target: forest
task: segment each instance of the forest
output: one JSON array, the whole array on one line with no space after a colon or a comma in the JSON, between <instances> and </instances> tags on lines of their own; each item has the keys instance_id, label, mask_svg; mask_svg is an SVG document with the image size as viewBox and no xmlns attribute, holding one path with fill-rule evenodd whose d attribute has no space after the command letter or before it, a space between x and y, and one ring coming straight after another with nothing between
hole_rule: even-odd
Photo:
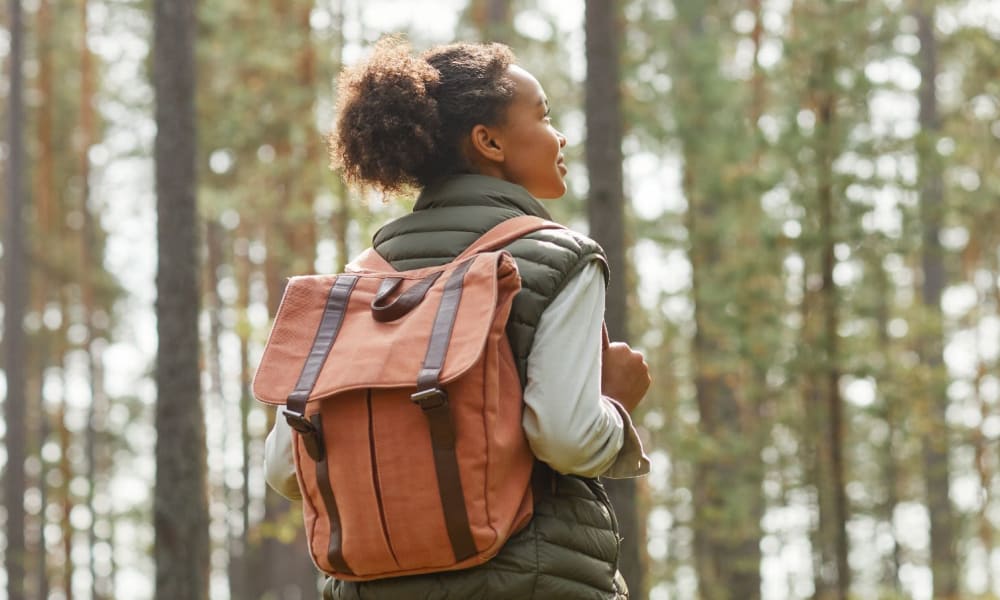
<instances>
[{"instance_id":1,"label":"forest","mask_svg":"<svg viewBox=\"0 0 1000 600\"><path fill-rule=\"evenodd\" d=\"M554 124L567 136L568 194L547 205L558 220L603 244L612 268L606 316L611 337L640 348L651 368L653 387L634 416L653 466L647 478L608 482L624 536L623 572L637 600L1000 599L1000 1L985 0L9 0L0 13L2 230L2 508L0 597L11 600L226 599L288 600L319 597L320 580L307 552L300 509L264 485L263 444L275 411L255 401L249 387L288 276L336 272L368 245L377 227L412 208L412 196L387 197L345 185L329 165L325 138L333 124L338 72L363 58L382 35L402 34L417 51L454 40L505 42L547 90Z\"/></svg>"}]
</instances>

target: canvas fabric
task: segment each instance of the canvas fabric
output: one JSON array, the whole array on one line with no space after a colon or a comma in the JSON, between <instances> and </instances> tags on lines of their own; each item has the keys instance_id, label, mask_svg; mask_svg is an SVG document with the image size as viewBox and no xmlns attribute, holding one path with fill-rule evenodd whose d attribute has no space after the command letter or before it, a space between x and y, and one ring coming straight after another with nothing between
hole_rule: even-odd
<instances>
[{"instance_id":1,"label":"canvas fabric","mask_svg":"<svg viewBox=\"0 0 1000 600\"><path fill-rule=\"evenodd\" d=\"M492 558L510 535L529 522L533 506L530 484L533 459L521 426L521 391L504 325L521 282L512 256L504 251L488 251L535 229L560 227L541 219L526 216L502 222L447 265L398 272L371 249L350 265L345 275L294 277L288 283L253 384L255 396L263 402L287 405L283 413L295 432L293 450L311 556L319 570L342 579L359 581L472 567Z\"/></svg>"}]
</instances>

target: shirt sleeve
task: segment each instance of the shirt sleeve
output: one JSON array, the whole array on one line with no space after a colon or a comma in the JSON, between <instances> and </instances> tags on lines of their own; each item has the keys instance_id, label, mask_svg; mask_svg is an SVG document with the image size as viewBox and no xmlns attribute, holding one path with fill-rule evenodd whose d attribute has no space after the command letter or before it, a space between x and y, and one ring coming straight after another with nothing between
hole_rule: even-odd
<instances>
[{"instance_id":1,"label":"shirt sleeve","mask_svg":"<svg viewBox=\"0 0 1000 600\"><path fill-rule=\"evenodd\" d=\"M279 413L275 419L274 425L265 440L264 464L266 482L274 490L289 500L302 500L297 478L292 449L292 430L285 420Z\"/></svg>"},{"instance_id":2,"label":"shirt sleeve","mask_svg":"<svg viewBox=\"0 0 1000 600\"><path fill-rule=\"evenodd\" d=\"M634 477L648 472L649 464L627 411L615 401L601 394L601 333L605 306L603 274L598 263L592 262L573 278L545 310L539 321L528 362L523 427L534 455L560 473L587 476Z\"/></svg>"}]
</instances>

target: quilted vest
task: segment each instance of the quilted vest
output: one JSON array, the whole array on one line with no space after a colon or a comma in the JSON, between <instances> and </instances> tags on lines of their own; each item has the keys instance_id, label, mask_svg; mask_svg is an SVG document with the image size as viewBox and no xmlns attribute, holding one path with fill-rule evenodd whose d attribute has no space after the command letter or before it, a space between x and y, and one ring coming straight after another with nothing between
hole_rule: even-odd
<instances>
[{"instance_id":1,"label":"quilted vest","mask_svg":"<svg viewBox=\"0 0 1000 600\"><path fill-rule=\"evenodd\" d=\"M546 468L548 479L535 505L535 514L528 526L511 538L497 556L483 565L466 570L356 583L329 579L324 590L324 600L624 600L628 594L617 568L619 537L613 509L599 480L557 474ZM525 214L550 218L545 208L522 187L490 176L462 175L422 191L412 213L386 224L374 237L373 247L398 270L445 264L493 226L509 218ZM518 264L523 288L514 301L507 330L523 387L526 378L527 362L538 321L547 306L578 271L595 259L607 269L602 249L587 237L568 231L549 230L532 233L506 247Z\"/></svg>"}]
</instances>

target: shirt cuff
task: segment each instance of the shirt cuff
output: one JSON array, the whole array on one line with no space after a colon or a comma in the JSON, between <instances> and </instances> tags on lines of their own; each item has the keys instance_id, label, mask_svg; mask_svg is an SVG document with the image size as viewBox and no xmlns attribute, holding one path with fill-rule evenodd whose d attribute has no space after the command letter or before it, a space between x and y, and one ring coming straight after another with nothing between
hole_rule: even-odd
<instances>
[{"instance_id":1,"label":"shirt cuff","mask_svg":"<svg viewBox=\"0 0 1000 600\"><path fill-rule=\"evenodd\" d=\"M619 402L610 397L602 395L602 399L606 401L618 411L623 423L623 444L615 460L601 476L614 479L638 477L648 474L650 469L649 457L645 454L641 441L628 412Z\"/></svg>"}]
</instances>

